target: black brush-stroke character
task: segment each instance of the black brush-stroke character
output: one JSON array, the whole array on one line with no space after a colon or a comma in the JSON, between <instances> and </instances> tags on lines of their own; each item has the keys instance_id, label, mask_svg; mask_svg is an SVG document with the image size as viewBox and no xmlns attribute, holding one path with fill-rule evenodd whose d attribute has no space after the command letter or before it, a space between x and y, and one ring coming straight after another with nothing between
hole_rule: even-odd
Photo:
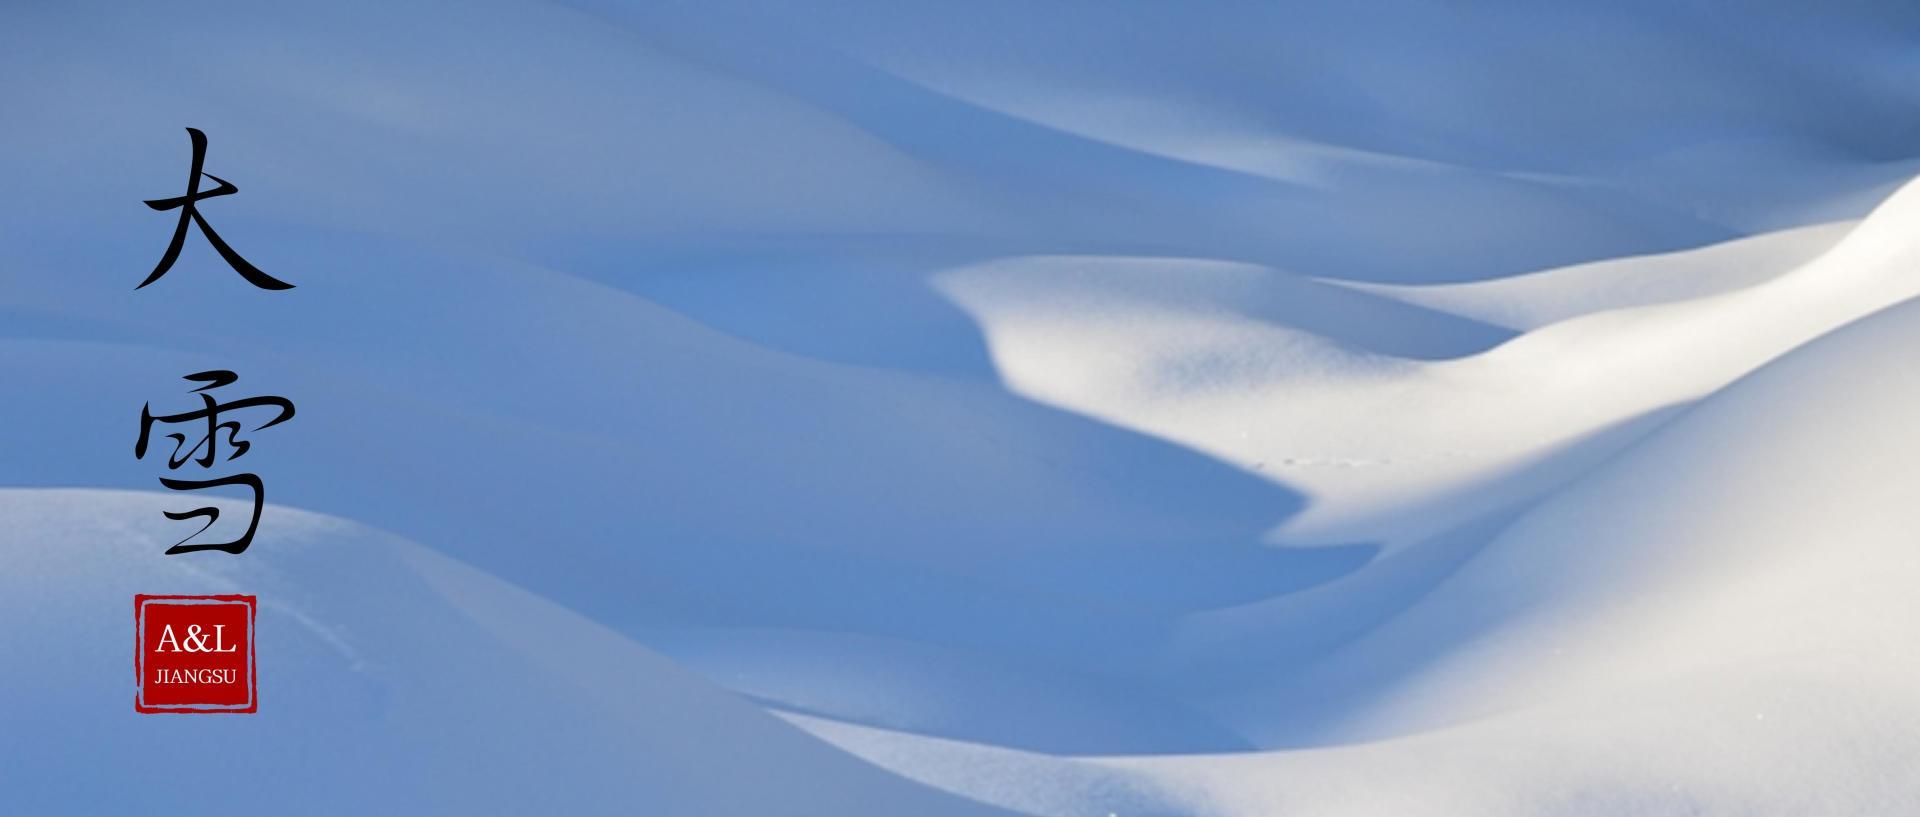
<instances>
[{"instance_id":1,"label":"black brush-stroke character","mask_svg":"<svg viewBox=\"0 0 1920 817\"><path fill-rule=\"evenodd\" d=\"M157 211L181 209L179 221L164 255L151 273L136 289L142 288L157 281L171 268L182 250L190 221L197 226L209 243L232 268L254 286L269 290L286 290L295 286L271 276L252 265L223 240L198 211L197 204L200 200L237 193L239 188L224 179L203 171L207 140L202 131L187 127L192 145L192 157L187 193L177 197L145 201L146 205ZM200 191L202 176L217 182L218 186L210 191Z\"/></svg>"},{"instance_id":2,"label":"black brush-stroke character","mask_svg":"<svg viewBox=\"0 0 1920 817\"><path fill-rule=\"evenodd\" d=\"M251 444L239 438L243 428L238 420L222 420L222 413L258 408L277 408L275 417L251 429L257 432L291 419L296 414L292 401L276 396L253 397L222 403L205 392L235 383L239 377L231 371L215 370L186 375L187 381L207 384L191 391L203 399L203 407L175 414L153 415L150 403L143 406L135 453L137 460L146 457L155 424L205 424L192 439L185 433L170 433L165 436L176 444L168 459L168 469L175 470L190 462L211 469L218 461L219 439L224 430L229 452L224 460L231 461L247 453ZM256 474L244 473L206 480L189 480L160 477L161 484L169 489L184 491L238 485L250 488L253 494L252 518L244 535L230 542L210 544L185 544L211 527L219 519L219 509L209 506L186 512L165 512L166 517L179 521L205 517L207 524L165 551L169 555L206 550L221 550L235 555L246 550L256 532L264 502L264 485Z\"/></svg>"}]
</instances>

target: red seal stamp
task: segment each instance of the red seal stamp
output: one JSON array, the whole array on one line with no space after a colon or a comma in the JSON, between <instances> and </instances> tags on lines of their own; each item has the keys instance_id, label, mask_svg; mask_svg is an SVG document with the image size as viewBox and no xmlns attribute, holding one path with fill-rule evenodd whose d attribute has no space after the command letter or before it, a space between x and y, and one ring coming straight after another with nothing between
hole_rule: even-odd
<instances>
[{"instance_id":1,"label":"red seal stamp","mask_svg":"<svg viewBox=\"0 0 1920 817\"><path fill-rule=\"evenodd\" d=\"M169 595L135 595L135 665L137 680L135 710L142 713L252 713L257 711L256 667L254 650L255 596L245 595L185 596Z\"/></svg>"}]
</instances>

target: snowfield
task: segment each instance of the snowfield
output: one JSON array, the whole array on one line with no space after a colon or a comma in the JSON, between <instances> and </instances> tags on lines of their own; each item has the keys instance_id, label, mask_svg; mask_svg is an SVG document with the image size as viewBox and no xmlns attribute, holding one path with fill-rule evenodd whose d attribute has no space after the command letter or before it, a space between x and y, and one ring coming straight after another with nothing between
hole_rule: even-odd
<instances>
[{"instance_id":1,"label":"snowfield","mask_svg":"<svg viewBox=\"0 0 1920 817\"><path fill-rule=\"evenodd\" d=\"M1518 3L1486 8L1399 0L1354 4L650 3L405 0L322 4L17 4L0 12L0 153L12 194L0 201L0 623L0 814L294 814L1033 815L1040 817L1900 815L1920 814L1920 432L1920 81L1920 11L1896 4ZM248 437L271 504L250 551L165 557L183 501L130 455L141 408L188 400L183 375L216 367L239 373L229 396L285 395L299 416ZM261 712L225 718L135 715L126 640L134 593L258 594ZM246 287L195 234L166 278L136 293L173 224L139 202L181 193L189 125L209 134L207 169L240 187L201 210L241 255L297 288L274 294Z\"/></svg>"}]
</instances>

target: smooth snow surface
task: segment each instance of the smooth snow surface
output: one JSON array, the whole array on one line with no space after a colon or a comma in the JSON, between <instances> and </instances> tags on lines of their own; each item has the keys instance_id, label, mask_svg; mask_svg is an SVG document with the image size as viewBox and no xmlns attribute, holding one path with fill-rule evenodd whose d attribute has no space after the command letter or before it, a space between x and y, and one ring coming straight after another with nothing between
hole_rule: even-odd
<instances>
[{"instance_id":1,"label":"smooth snow surface","mask_svg":"<svg viewBox=\"0 0 1920 817\"><path fill-rule=\"evenodd\" d=\"M1894 3L1231 4L383 2L318 4L16 4L0 12L0 154L10 193L0 204L0 417L0 814L195 813L1274 816L1296 815L1905 815L1920 813L1920 595L1920 433L1920 180L1920 8ZM233 393L289 396L299 417L249 438L273 506L248 554L163 557L179 502L131 452L141 405L181 405L187 372L234 369ZM126 647L132 594L225 590L261 596L261 713L218 718L135 715ZM224 239L296 290L247 288L195 234L169 276L136 293L173 225L139 202L181 193L190 125L209 134L207 169L241 188L201 206ZM204 761L237 782L211 797L185 768Z\"/></svg>"},{"instance_id":2,"label":"smooth snow surface","mask_svg":"<svg viewBox=\"0 0 1920 817\"><path fill-rule=\"evenodd\" d=\"M15 567L0 576L0 608L8 622L42 621L0 644L11 690L32 695L6 709L1 749L9 814L112 813L131 800L162 813L531 813L604 810L622 800L676 813L900 813L980 816L1005 813L920 787L847 757L620 635L415 544L340 520L278 508L265 516L266 536L242 558L200 563L151 558L173 541L162 511L178 500L161 494L92 490L8 489L0 492L0 510L9 522L0 543ZM187 594L250 593L260 597L261 713L252 717L137 716L127 707L128 652L75 646L125 642L133 594L155 589ZM753 769L754 785L740 785L743 769ZM228 513L245 514L244 503L225 503Z\"/></svg>"}]
</instances>

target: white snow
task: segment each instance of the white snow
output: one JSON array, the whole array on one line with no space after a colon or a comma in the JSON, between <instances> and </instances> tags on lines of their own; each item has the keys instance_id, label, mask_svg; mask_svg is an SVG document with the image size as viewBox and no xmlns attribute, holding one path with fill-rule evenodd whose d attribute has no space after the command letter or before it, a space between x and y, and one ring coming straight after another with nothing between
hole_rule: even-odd
<instances>
[{"instance_id":1,"label":"white snow","mask_svg":"<svg viewBox=\"0 0 1920 817\"><path fill-rule=\"evenodd\" d=\"M767 815L1840 815L1920 813L1916 522L1920 323L1920 12L1897 5L1525 4L1498 9L1404 1L1197 8L1080 2L720 4L405 0L296 5L15 4L1 12L0 384L0 813L548 813ZM250 438L273 507L244 556L162 557L178 502L130 452L141 404L184 401L181 374L235 369L234 393L289 396L300 416ZM134 715L126 663L132 594L222 589L261 596L261 713L217 718ZM298 289L248 289L194 235L173 273L136 293L173 225L139 201L179 194L188 125L210 134L207 169L241 187L203 212L240 253ZM214 796L181 766L205 762L234 782Z\"/></svg>"},{"instance_id":2,"label":"white snow","mask_svg":"<svg viewBox=\"0 0 1920 817\"><path fill-rule=\"evenodd\" d=\"M9 813L107 813L129 805L166 813L294 810L301 813L530 813L557 809L602 812L623 801L679 813L906 813L988 815L1000 812L909 784L837 752L612 631L418 545L341 520L276 507L264 516L264 534L241 559L196 562L155 557L174 541L162 512L178 502L163 494L73 489L0 489L0 548L11 568L0 575L0 617L20 625L0 646L9 695L0 750ZM251 717L133 716L127 643L134 593L251 593L259 597L260 714ZM741 768L755 769L753 785L740 785ZM224 502L231 515L249 510L242 502Z\"/></svg>"},{"instance_id":3,"label":"white snow","mask_svg":"<svg viewBox=\"0 0 1920 817\"><path fill-rule=\"evenodd\" d=\"M824 724L816 731L931 782L1041 814L1077 813L1055 804L1130 785L1207 814L1589 815L1719 813L1898 814L1911 807L1920 776L1909 761L1920 748L1920 705L1910 683L1920 664L1911 643L1920 560L1909 535L1920 519L1907 484L1884 478L1912 468L1920 440L1903 429L1920 397L1920 375L1901 361L1920 339L1920 305L1908 302L1817 340L1721 391L1513 522L1430 590L1410 597L1391 619L1313 663L1276 662L1212 705L1222 718L1285 750L1229 755L1056 759ZM992 765L1022 766L1031 777L1021 796L995 792Z\"/></svg>"}]
</instances>

